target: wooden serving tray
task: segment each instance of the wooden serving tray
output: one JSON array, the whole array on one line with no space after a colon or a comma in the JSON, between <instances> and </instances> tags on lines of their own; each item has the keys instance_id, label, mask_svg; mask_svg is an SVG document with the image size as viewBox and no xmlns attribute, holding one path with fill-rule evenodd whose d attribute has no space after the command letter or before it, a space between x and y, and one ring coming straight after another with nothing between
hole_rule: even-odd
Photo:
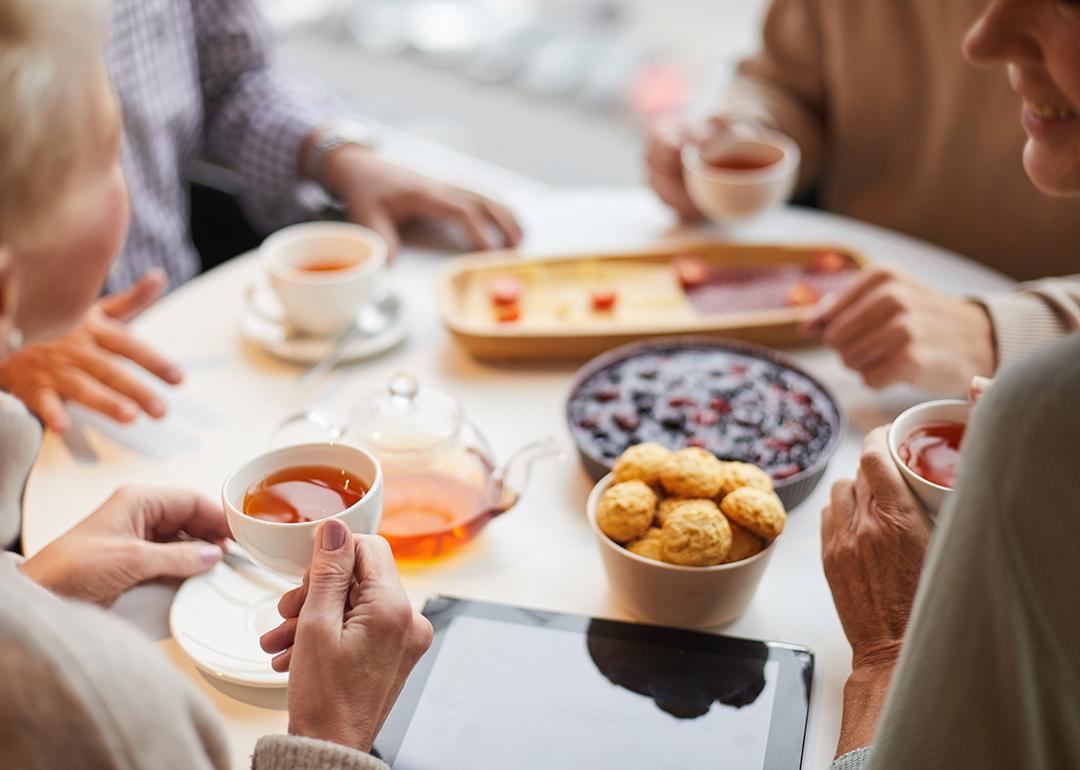
<instances>
[{"instance_id":1,"label":"wooden serving tray","mask_svg":"<svg viewBox=\"0 0 1080 770\"><path fill-rule=\"evenodd\" d=\"M502 274L524 275L541 280L549 269L577 271L584 277L616 264L648 270L670 265L673 258L686 255L698 257L711 267L808 264L814 255L826 250L846 257L855 271L865 269L869 263L863 255L846 248L818 245L768 245L697 241L673 244L642 251L523 258L513 251L497 251L454 258L443 269L438 286L440 310L447 329L476 358L492 360L569 360L586 358L637 339L674 335L711 334L776 347L788 347L806 343L795 329L809 313L812 307L787 307L719 314L704 314L677 307L663 317L651 317L647 323L616 318L598 321L596 315L585 324L571 322L530 327L527 322L501 323L494 318L478 317L478 285ZM634 301L649 301L648 296L639 291ZM671 293L670 287L658 287L655 294ZM587 292L584 282L580 291Z\"/></svg>"}]
</instances>

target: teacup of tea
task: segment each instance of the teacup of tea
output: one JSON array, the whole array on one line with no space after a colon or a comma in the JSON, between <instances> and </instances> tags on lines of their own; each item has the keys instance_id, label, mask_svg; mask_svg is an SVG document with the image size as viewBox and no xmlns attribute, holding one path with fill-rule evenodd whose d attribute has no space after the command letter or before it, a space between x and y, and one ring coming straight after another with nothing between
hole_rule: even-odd
<instances>
[{"instance_id":1,"label":"teacup of tea","mask_svg":"<svg viewBox=\"0 0 1080 770\"><path fill-rule=\"evenodd\" d=\"M751 136L733 135L718 142L700 146L687 143L681 152L686 189L695 206L709 219L716 222L735 221L753 216L772 206L786 201L795 189L801 160L801 153L796 143L783 134L761 129Z\"/></svg>"},{"instance_id":2,"label":"teacup of tea","mask_svg":"<svg viewBox=\"0 0 1080 770\"><path fill-rule=\"evenodd\" d=\"M375 534L380 524L383 499L383 476L378 462L369 452L342 444L320 443L286 447L262 455L247 463L225 481L221 497L233 536L256 563L274 572L300 577L310 564L316 530L321 520L339 517L354 533Z\"/></svg>"},{"instance_id":3,"label":"teacup of tea","mask_svg":"<svg viewBox=\"0 0 1080 770\"><path fill-rule=\"evenodd\" d=\"M963 438L972 407L968 401L946 399L921 403L906 410L895 419L888 429L887 440L891 457L912 490L924 505L931 516L935 516L954 487Z\"/></svg>"},{"instance_id":4,"label":"teacup of tea","mask_svg":"<svg viewBox=\"0 0 1080 770\"><path fill-rule=\"evenodd\" d=\"M312 222L287 227L268 237L260 248L269 279L291 325L304 333L327 336L340 332L356 321L358 313L364 305L375 300L382 289L388 250L385 240L374 231L361 226L342 222Z\"/></svg>"}]
</instances>

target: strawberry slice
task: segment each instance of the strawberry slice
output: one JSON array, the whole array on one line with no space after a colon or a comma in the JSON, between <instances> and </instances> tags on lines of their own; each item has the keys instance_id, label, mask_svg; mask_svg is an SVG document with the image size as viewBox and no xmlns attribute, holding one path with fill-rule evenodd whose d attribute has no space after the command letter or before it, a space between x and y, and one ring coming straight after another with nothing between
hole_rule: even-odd
<instances>
[{"instance_id":1,"label":"strawberry slice","mask_svg":"<svg viewBox=\"0 0 1080 770\"><path fill-rule=\"evenodd\" d=\"M815 304L821 299L821 295L815 288L804 282L798 282L787 289L786 298L786 302L789 306L796 307L806 306Z\"/></svg>"},{"instance_id":2,"label":"strawberry slice","mask_svg":"<svg viewBox=\"0 0 1080 770\"><path fill-rule=\"evenodd\" d=\"M698 287L708 282L709 272L707 264L699 257L690 255L675 257L672 261L672 265L679 283L684 289Z\"/></svg>"},{"instance_id":3,"label":"strawberry slice","mask_svg":"<svg viewBox=\"0 0 1080 770\"><path fill-rule=\"evenodd\" d=\"M502 276L493 280L489 289L489 295L493 304L499 307L509 307L517 304L524 294L525 286L521 280L510 276Z\"/></svg>"},{"instance_id":4,"label":"strawberry slice","mask_svg":"<svg viewBox=\"0 0 1080 770\"><path fill-rule=\"evenodd\" d=\"M614 309L617 301L617 293L612 289L603 288L593 290L591 294L591 305L593 310L597 312L609 312Z\"/></svg>"},{"instance_id":5,"label":"strawberry slice","mask_svg":"<svg viewBox=\"0 0 1080 770\"><path fill-rule=\"evenodd\" d=\"M842 255L833 251L819 251L812 256L809 263L810 270L815 273L834 273L843 271L849 267L848 260Z\"/></svg>"},{"instance_id":6,"label":"strawberry slice","mask_svg":"<svg viewBox=\"0 0 1080 770\"><path fill-rule=\"evenodd\" d=\"M501 323L511 323L519 321L521 317L521 310L519 305L516 304L508 306L498 306L495 310L496 320Z\"/></svg>"}]
</instances>

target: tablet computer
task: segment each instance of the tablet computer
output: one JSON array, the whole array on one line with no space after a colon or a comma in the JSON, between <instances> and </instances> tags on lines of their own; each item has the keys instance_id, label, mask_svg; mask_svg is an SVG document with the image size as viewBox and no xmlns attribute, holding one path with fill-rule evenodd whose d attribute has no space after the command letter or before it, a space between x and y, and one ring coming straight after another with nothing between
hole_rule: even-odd
<instances>
[{"instance_id":1,"label":"tablet computer","mask_svg":"<svg viewBox=\"0 0 1080 770\"><path fill-rule=\"evenodd\" d=\"M413 671L376 742L377 752L396 770L544 770L578 768L616 768L630 770L797 770L801 765L813 670L813 653L800 647L436 596L423 609L436 631L432 646Z\"/></svg>"}]
</instances>

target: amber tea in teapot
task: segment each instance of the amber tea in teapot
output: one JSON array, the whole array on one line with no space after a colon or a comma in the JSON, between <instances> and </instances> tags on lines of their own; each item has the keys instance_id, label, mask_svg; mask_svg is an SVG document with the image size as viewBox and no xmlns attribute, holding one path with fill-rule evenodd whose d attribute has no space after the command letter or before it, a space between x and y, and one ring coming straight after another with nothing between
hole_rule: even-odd
<instances>
[{"instance_id":1,"label":"amber tea in teapot","mask_svg":"<svg viewBox=\"0 0 1080 770\"><path fill-rule=\"evenodd\" d=\"M284 426L301 419L326 430L332 440L354 441L378 458L384 478L382 519L379 531L389 542L397 559L431 559L454 551L475 537L492 519L515 506L535 460L560 454L557 445L548 439L523 446L504 463L498 464L483 434L464 414L460 403L448 392L421 387L413 376L399 372L386 386L358 399L351 410L348 427L339 426L332 417L313 409L286 419Z\"/></svg>"},{"instance_id":2,"label":"amber tea in teapot","mask_svg":"<svg viewBox=\"0 0 1080 770\"><path fill-rule=\"evenodd\" d=\"M484 487L438 471L407 472L387 473L380 534L388 540L396 557L410 559L432 558L450 553L473 538L486 524L489 517L481 515L490 504L489 492Z\"/></svg>"}]
</instances>

